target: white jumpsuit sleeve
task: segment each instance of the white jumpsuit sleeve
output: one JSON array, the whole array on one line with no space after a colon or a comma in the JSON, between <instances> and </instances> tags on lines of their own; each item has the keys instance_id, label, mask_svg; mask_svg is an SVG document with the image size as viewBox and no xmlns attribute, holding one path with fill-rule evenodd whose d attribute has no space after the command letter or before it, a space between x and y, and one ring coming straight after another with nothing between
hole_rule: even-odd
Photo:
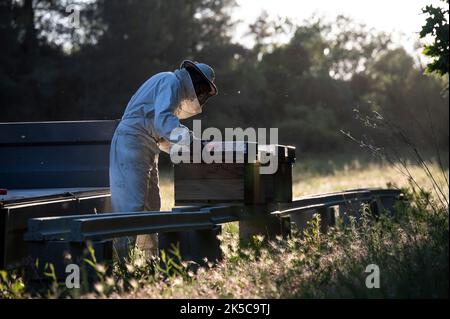
<instances>
[{"instance_id":1,"label":"white jumpsuit sleeve","mask_svg":"<svg viewBox=\"0 0 450 319\"><path fill-rule=\"evenodd\" d=\"M180 103L181 93L181 86L176 78L166 78L159 83L157 91L155 92L154 111L154 127L159 136L172 143L186 143L190 138L189 129L181 124L177 116L173 114L173 110L175 110ZM177 134L170 134L176 129Z\"/></svg>"}]
</instances>

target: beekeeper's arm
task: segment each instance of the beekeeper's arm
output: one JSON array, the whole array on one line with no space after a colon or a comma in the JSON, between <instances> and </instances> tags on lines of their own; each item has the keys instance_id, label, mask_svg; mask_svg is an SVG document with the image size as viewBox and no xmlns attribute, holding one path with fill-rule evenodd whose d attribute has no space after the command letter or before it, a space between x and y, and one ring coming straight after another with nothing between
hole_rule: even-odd
<instances>
[{"instance_id":1,"label":"beekeeper's arm","mask_svg":"<svg viewBox=\"0 0 450 319\"><path fill-rule=\"evenodd\" d=\"M184 145L189 145L190 141L190 132L188 128L180 123L179 119L173 114L173 110L177 107L180 102L181 92L181 88L178 82L174 79L166 78L159 83L155 99L154 108L155 106L154 123L154 127L159 136L166 140L171 144L176 143Z\"/></svg>"}]
</instances>

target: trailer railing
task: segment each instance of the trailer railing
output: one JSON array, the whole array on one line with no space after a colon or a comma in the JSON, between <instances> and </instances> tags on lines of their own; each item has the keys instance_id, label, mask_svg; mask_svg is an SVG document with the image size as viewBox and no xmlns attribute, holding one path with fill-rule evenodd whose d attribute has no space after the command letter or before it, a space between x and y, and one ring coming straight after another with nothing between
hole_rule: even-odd
<instances>
[{"instance_id":1,"label":"trailer railing","mask_svg":"<svg viewBox=\"0 0 450 319\"><path fill-rule=\"evenodd\" d=\"M399 189L357 189L346 191L301 197L285 203L272 203L261 205L237 205L223 204L176 207L171 211L152 211L96 214L35 218L29 219L27 232L25 238L29 245L31 255L36 258L47 259L55 261L58 256L48 256L49 252L55 253L54 247L58 247L76 258L81 252L80 247L91 241L100 251L99 260L112 258L112 253L107 251L112 248L111 239L118 237L157 233L161 234L160 249L168 249L174 244L185 241L190 241L180 253L188 259L201 263L204 258L213 259L220 259L219 241L215 235L222 224L236 221L240 223L240 240L248 240L252 235L261 234L269 238L275 235L286 235L292 226L302 229L315 213L320 213L323 231L334 224L337 217L345 218L349 215L356 215L362 204L369 205L374 214L385 212L390 214L394 212L395 202L403 198Z\"/></svg>"}]
</instances>

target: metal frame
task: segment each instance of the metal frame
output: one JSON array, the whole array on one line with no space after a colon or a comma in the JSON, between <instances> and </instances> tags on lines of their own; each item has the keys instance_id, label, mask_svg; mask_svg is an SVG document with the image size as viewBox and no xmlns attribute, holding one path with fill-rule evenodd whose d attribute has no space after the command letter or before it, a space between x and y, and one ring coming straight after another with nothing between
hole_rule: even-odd
<instances>
[{"instance_id":1,"label":"metal frame","mask_svg":"<svg viewBox=\"0 0 450 319\"><path fill-rule=\"evenodd\" d=\"M119 120L105 120L103 121L72 121L0 123L0 187L10 189L68 188L85 187L109 187L109 152L111 140Z\"/></svg>"},{"instance_id":2,"label":"metal frame","mask_svg":"<svg viewBox=\"0 0 450 319\"><path fill-rule=\"evenodd\" d=\"M94 214L80 216L78 215L55 217L32 218L28 222L28 231L24 239L28 241L63 240L73 242L82 242L88 240L101 240L132 235L166 232L185 231L203 229L211 229L216 225L229 222L246 220L271 216L281 218L311 210L317 210L338 205L343 205L356 202L370 202L384 198L397 199L401 197L401 191L394 189L359 189L304 197L296 199L289 203L280 203L257 206L233 205L221 205L200 207L196 206L178 208L165 212L156 211Z\"/></svg>"},{"instance_id":3,"label":"metal frame","mask_svg":"<svg viewBox=\"0 0 450 319\"><path fill-rule=\"evenodd\" d=\"M43 260L53 261L60 275L65 262L55 262L56 257L69 253L73 260L81 260L86 251L82 249L88 241L100 249L98 262L109 262L112 257L112 238L153 233L160 233L161 239L158 249L168 251L178 243L183 260L190 260L200 264L204 263L205 258L212 261L221 259L220 242L217 237L221 230L220 224L239 221L240 225L239 230L241 242L245 242L258 233L270 238L280 235L285 236L290 232L292 223L301 229L316 212L322 216L321 231L326 231L328 227L334 223L335 212L333 207L365 202L377 208L377 213L384 209L383 203L387 203L387 209L392 211L394 202L402 197L400 190L388 189L360 189L303 197L285 203L274 203L259 205L235 205L225 204L176 207L170 211L162 212L158 211L111 213L34 218L28 219L28 231L25 236L31 256Z\"/></svg>"},{"instance_id":4,"label":"metal frame","mask_svg":"<svg viewBox=\"0 0 450 319\"><path fill-rule=\"evenodd\" d=\"M24 236L28 230L29 220L33 218L45 218L48 220L54 217L60 217L77 214L76 217L80 218L85 214L91 214L95 211L100 212L105 212L110 211L110 194L108 189L102 189L97 191L66 193L53 196L48 196L36 197L25 199L13 199L0 202L0 268L7 268L14 267L21 264L28 254L27 243L24 239Z\"/></svg>"}]
</instances>

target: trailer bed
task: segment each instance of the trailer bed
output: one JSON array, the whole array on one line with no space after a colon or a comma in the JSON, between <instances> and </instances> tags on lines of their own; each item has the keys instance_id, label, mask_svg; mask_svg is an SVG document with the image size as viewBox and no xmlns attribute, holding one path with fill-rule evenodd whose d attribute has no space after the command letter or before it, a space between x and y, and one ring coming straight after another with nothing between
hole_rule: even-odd
<instances>
[{"instance_id":1,"label":"trailer bed","mask_svg":"<svg viewBox=\"0 0 450 319\"><path fill-rule=\"evenodd\" d=\"M84 195L88 193L96 194L100 194L109 193L109 188L101 187L79 187L77 188L56 188L34 189L12 189L8 190L6 195L0 195L0 207L12 205L17 204L22 204L30 202L41 201L47 199L53 199L57 197L67 197L71 196Z\"/></svg>"}]
</instances>

